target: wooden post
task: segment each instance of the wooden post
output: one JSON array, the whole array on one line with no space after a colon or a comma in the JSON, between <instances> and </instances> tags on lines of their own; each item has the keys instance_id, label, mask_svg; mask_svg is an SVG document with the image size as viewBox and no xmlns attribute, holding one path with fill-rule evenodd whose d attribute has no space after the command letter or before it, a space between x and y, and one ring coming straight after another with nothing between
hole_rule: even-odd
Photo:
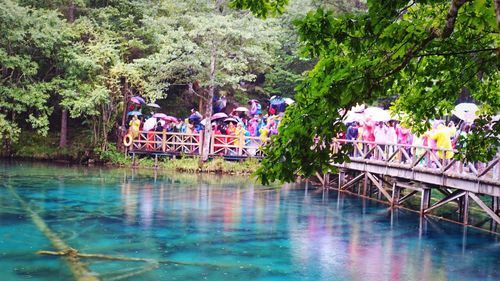
<instances>
[{"instance_id":1,"label":"wooden post","mask_svg":"<svg viewBox=\"0 0 500 281\"><path fill-rule=\"evenodd\" d=\"M339 177L338 184L339 188L343 186L345 182L345 169L341 168L339 170Z\"/></svg>"},{"instance_id":2,"label":"wooden post","mask_svg":"<svg viewBox=\"0 0 500 281\"><path fill-rule=\"evenodd\" d=\"M431 190L430 188L423 188L422 191L421 202L420 211L420 215L423 216L425 212L426 209L428 209L430 204Z\"/></svg>"},{"instance_id":3,"label":"wooden post","mask_svg":"<svg viewBox=\"0 0 500 281\"><path fill-rule=\"evenodd\" d=\"M500 216L500 197L496 196L492 196L492 209L495 214L499 214ZM491 231L496 232L497 224L495 220L493 218L491 221Z\"/></svg>"},{"instance_id":4,"label":"wooden post","mask_svg":"<svg viewBox=\"0 0 500 281\"><path fill-rule=\"evenodd\" d=\"M469 206L469 193L470 192L466 191L462 201L463 203L462 214L463 222L466 226L468 224Z\"/></svg>"},{"instance_id":5,"label":"wooden post","mask_svg":"<svg viewBox=\"0 0 500 281\"><path fill-rule=\"evenodd\" d=\"M215 140L215 134L213 133L211 137L210 153L211 155L215 154L215 150L214 146Z\"/></svg>"},{"instance_id":6,"label":"wooden post","mask_svg":"<svg viewBox=\"0 0 500 281\"><path fill-rule=\"evenodd\" d=\"M203 133L200 132L199 134L198 143L198 154L201 155L202 153L202 147L203 147L202 143L203 137Z\"/></svg>"},{"instance_id":7,"label":"wooden post","mask_svg":"<svg viewBox=\"0 0 500 281\"><path fill-rule=\"evenodd\" d=\"M244 140L244 135L239 134L241 135L237 137L239 138L238 152L238 155L241 156L242 156L243 152L243 147L245 139Z\"/></svg>"},{"instance_id":8,"label":"wooden post","mask_svg":"<svg viewBox=\"0 0 500 281\"><path fill-rule=\"evenodd\" d=\"M365 173L364 172L363 188L362 195L365 196L367 195L368 181L369 180L367 174Z\"/></svg>"},{"instance_id":9,"label":"wooden post","mask_svg":"<svg viewBox=\"0 0 500 281\"><path fill-rule=\"evenodd\" d=\"M399 200L400 196L401 188L397 186L396 182L395 181L392 185L392 196L391 207L394 207L395 205L399 205Z\"/></svg>"},{"instance_id":10,"label":"wooden post","mask_svg":"<svg viewBox=\"0 0 500 281\"><path fill-rule=\"evenodd\" d=\"M133 159L132 163L132 167L136 167L137 166L136 162L135 153L132 153L132 161Z\"/></svg>"},{"instance_id":11,"label":"wooden post","mask_svg":"<svg viewBox=\"0 0 500 281\"><path fill-rule=\"evenodd\" d=\"M162 152L166 152L166 129L163 129L162 134Z\"/></svg>"}]
</instances>

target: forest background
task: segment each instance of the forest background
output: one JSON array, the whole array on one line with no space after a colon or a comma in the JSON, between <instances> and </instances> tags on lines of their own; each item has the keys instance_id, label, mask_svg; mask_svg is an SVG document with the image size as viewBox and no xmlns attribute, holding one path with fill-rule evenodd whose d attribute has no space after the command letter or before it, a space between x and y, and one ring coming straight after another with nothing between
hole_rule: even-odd
<instances>
[{"instance_id":1,"label":"forest background","mask_svg":"<svg viewBox=\"0 0 500 281\"><path fill-rule=\"evenodd\" d=\"M226 94L231 104L244 104L253 97L265 102L273 94L292 96L303 72L314 66L314 60L299 58L297 33L292 21L305 16L306 12L328 4L313 0L291 1L282 16L265 20L254 17L250 12L230 9L225 1L121 0L4 0L0 8L0 138L3 155L42 158L81 159L91 157L94 153L117 149L114 144L119 142L119 127L130 96L141 95L149 102L159 102L164 113L185 118L192 107L204 111L203 103L208 85L213 82L218 96ZM216 75L210 81L210 66L213 46L216 46ZM354 9L356 4L340 2L339 9Z\"/></svg>"},{"instance_id":2,"label":"forest background","mask_svg":"<svg viewBox=\"0 0 500 281\"><path fill-rule=\"evenodd\" d=\"M244 105L251 98L265 100L272 95L293 96L297 101L285 115L279 134L272 140L259 175L264 182L276 180L291 181L298 174L305 175L332 168L329 145L316 149L308 149L315 138L330 139L344 129L339 109L349 108L357 103L392 103L394 111L401 114L414 132L422 132L430 125L427 121L448 114L460 98L480 103L482 117L478 120L464 155L476 161L491 158L500 144L498 122L490 129L485 129L500 109L499 48L500 0L417 0L413 1L343 0L184 0L4 0L0 8L0 136L2 155L81 159L117 150L114 144L121 144L119 131L129 97L140 94L150 102L158 102L169 115L185 116L193 106L207 115L212 95L227 95L231 103ZM345 161L345 151L334 157L339 162Z\"/></svg>"}]
</instances>

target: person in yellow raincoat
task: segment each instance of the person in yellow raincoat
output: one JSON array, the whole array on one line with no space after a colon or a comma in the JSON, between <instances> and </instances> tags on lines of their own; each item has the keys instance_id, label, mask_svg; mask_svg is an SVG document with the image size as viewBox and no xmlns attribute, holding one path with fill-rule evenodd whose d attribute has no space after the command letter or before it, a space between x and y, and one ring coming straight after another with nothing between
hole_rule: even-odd
<instances>
[{"instance_id":1,"label":"person in yellow raincoat","mask_svg":"<svg viewBox=\"0 0 500 281\"><path fill-rule=\"evenodd\" d=\"M244 137L246 132L245 128L244 128L242 123L238 123L236 127L235 132L236 139L234 143L236 145L240 145L240 140L243 139L243 144L244 142Z\"/></svg>"},{"instance_id":2,"label":"person in yellow raincoat","mask_svg":"<svg viewBox=\"0 0 500 281\"><path fill-rule=\"evenodd\" d=\"M268 139L269 130L267 126L268 125L261 127L259 130L260 135L259 137L262 144L263 144L267 143Z\"/></svg>"},{"instance_id":3,"label":"person in yellow raincoat","mask_svg":"<svg viewBox=\"0 0 500 281\"><path fill-rule=\"evenodd\" d=\"M448 159L452 158L454 154L453 151L442 151L443 149L447 149L451 150L452 149L451 134L452 131L444 125L440 124L435 131L431 136L431 139L436 141L436 148L438 149L437 156L442 159Z\"/></svg>"},{"instance_id":4,"label":"person in yellow raincoat","mask_svg":"<svg viewBox=\"0 0 500 281\"><path fill-rule=\"evenodd\" d=\"M140 129L141 122L135 114L132 119L129 123L130 127L130 131L129 132L134 139L138 137L139 133L139 129Z\"/></svg>"}]
</instances>

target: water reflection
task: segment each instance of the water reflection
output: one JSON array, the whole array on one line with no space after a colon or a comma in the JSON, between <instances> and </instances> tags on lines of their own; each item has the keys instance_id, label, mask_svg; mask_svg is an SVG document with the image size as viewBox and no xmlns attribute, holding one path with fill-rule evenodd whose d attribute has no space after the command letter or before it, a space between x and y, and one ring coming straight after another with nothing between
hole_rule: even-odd
<instances>
[{"instance_id":1,"label":"water reflection","mask_svg":"<svg viewBox=\"0 0 500 281\"><path fill-rule=\"evenodd\" d=\"M279 189L258 186L245 178L224 178L207 176L157 173L153 171L68 170L64 176L52 177L57 171L24 168L22 177L16 167L3 168L1 176L4 181L13 183L18 193L46 218L50 227L59 233L76 233L68 243L84 252L214 264L218 266L163 266L129 280L185 280L190 279L233 280L500 280L500 248L497 237L453 224L420 218L417 214L400 210L392 212L384 205L332 191L327 192L303 185L286 185ZM27 219L14 213L16 203L0 188L0 255L17 255L15 260L0 258L0 272L5 272L7 280L20 280L27 276L14 273L13 269L34 261L50 269L46 275L35 276L33 280L56 280L65 274L58 271L63 266L35 255L34 250L50 249L45 239ZM96 262L88 259L89 266L99 274L124 266L118 262ZM14 254L25 247L25 242L15 238L14 233L30 233L32 251Z\"/></svg>"}]
</instances>

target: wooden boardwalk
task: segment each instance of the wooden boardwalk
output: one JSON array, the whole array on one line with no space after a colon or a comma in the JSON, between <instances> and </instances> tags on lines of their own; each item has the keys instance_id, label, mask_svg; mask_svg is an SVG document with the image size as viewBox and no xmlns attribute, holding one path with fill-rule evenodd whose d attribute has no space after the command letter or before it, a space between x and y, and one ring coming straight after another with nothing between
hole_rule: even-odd
<instances>
[{"instance_id":1,"label":"wooden boardwalk","mask_svg":"<svg viewBox=\"0 0 500 281\"><path fill-rule=\"evenodd\" d=\"M317 179L323 187L335 187L342 191L346 191L368 197L375 197L393 206L404 206L410 198L418 197L421 215L428 214L439 208L452 205L457 208L461 223L469 224L469 207L472 201L487 215L488 220L479 224L489 223L494 232L500 222L500 153L489 163L465 163L452 158L445 159L447 154L451 155L457 151L450 150L436 150L429 147L357 141L335 140L332 145L332 154L343 146L349 145L352 149L349 163L333 164L338 168L337 172L317 172ZM200 155L203 139L201 134L170 133L164 132L142 132L129 148L128 153L134 157L139 154L158 156L186 156L195 157ZM222 135L211 135L210 157L223 157L227 159L261 158L264 156L261 149L264 144L259 137L241 137ZM431 202L432 192L440 194L442 198L437 202Z\"/></svg>"}]
</instances>

